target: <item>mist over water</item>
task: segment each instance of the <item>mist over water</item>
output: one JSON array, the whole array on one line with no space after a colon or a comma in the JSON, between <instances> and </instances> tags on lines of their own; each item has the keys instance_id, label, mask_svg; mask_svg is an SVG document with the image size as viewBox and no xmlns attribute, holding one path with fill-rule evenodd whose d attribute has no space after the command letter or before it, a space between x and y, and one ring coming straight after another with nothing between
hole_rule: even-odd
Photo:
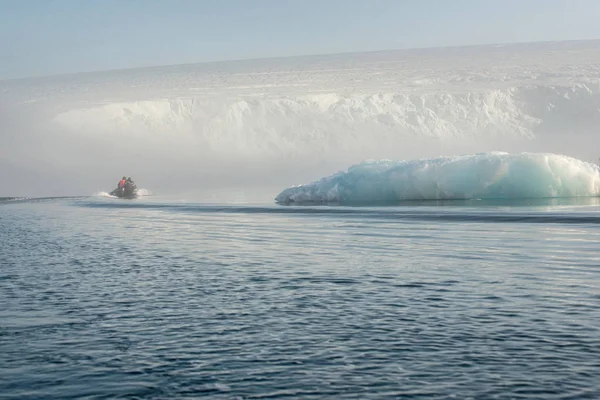
<instances>
[{"instance_id":1,"label":"mist over water","mask_svg":"<svg viewBox=\"0 0 600 400\"><path fill-rule=\"evenodd\" d=\"M494 151L519 152L552 152L591 162L597 161L600 96L600 44L593 41L386 52L178 66L0 82L0 196L35 196L86 195L111 190L122 175L132 176L140 186L159 196L193 196L203 200L228 201L271 201L285 187L316 180L368 159L406 160Z\"/></svg>"}]
</instances>

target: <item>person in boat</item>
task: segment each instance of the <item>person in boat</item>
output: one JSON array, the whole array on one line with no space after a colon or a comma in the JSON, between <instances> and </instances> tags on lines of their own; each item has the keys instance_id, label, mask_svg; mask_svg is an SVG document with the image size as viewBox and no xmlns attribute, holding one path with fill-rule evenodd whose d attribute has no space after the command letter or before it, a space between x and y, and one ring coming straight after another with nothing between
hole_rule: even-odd
<instances>
[{"instance_id":1,"label":"person in boat","mask_svg":"<svg viewBox=\"0 0 600 400\"><path fill-rule=\"evenodd\" d=\"M126 180L124 187L124 191L128 193L132 193L136 188L136 186L134 182L131 178L132 177L128 177Z\"/></svg>"},{"instance_id":2,"label":"person in boat","mask_svg":"<svg viewBox=\"0 0 600 400\"><path fill-rule=\"evenodd\" d=\"M127 181L126 177L124 175L120 181L119 181L117 189L124 189L125 185Z\"/></svg>"}]
</instances>

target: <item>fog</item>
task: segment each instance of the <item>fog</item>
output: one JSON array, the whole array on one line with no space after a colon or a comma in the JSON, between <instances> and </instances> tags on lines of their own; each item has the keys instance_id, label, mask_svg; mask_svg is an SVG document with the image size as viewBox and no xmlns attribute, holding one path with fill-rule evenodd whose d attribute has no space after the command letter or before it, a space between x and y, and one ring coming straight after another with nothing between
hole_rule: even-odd
<instances>
[{"instance_id":1,"label":"fog","mask_svg":"<svg viewBox=\"0 0 600 400\"><path fill-rule=\"evenodd\" d=\"M600 41L590 41L398 51L175 66L0 82L0 196L57 196L88 195L113 189L121 175L132 176L140 186L159 196L190 196L204 200L271 200L284 187L312 181L368 159L414 159L495 151L518 152L554 152L594 163L598 160L600 109Z\"/></svg>"}]
</instances>

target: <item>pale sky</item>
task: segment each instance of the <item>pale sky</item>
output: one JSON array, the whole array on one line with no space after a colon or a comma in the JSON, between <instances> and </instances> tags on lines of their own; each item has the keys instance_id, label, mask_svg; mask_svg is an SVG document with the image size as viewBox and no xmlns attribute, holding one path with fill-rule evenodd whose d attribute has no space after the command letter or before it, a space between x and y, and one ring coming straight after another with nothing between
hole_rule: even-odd
<instances>
[{"instance_id":1,"label":"pale sky","mask_svg":"<svg viewBox=\"0 0 600 400\"><path fill-rule=\"evenodd\" d=\"M426 47L559 40L600 39L600 0L594 0L355 0L31 0L0 0L0 79L103 70L224 60Z\"/></svg>"}]
</instances>

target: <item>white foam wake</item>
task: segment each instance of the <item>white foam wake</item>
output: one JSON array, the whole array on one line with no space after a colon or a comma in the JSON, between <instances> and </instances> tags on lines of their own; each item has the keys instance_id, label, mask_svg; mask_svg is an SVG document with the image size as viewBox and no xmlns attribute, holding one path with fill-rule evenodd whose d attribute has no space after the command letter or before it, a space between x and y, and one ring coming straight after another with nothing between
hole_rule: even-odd
<instances>
[{"instance_id":1,"label":"white foam wake","mask_svg":"<svg viewBox=\"0 0 600 400\"><path fill-rule=\"evenodd\" d=\"M283 190L276 198L276 202L284 204L323 203L358 204L391 204L405 200L468 199L507 199L600 196L600 168L596 165L563 155L540 153L526 153L512 154L501 152L492 152L470 155L406 161L369 161L350 167L347 172L341 172L312 183Z\"/></svg>"},{"instance_id":2,"label":"white foam wake","mask_svg":"<svg viewBox=\"0 0 600 400\"><path fill-rule=\"evenodd\" d=\"M104 191L100 191L93 194L97 197L118 198L119 197L113 196L109 193ZM138 197L147 196L151 196L152 194L153 193L146 189L138 189L137 193Z\"/></svg>"},{"instance_id":3,"label":"white foam wake","mask_svg":"<svg viewBox=\"0 0 600 400\"><path fill-rule=\"evenodd\" d=\"M110 193L104 191L100 191L93 194L93 196L99 197L116 198L116 196L113 196L109 194Z\"/></svg>"},{"instance_id":4,"label":"white foam wake","mask_svg":"<svg viewBox=\"0 0 600 400\"><path fill-rule=\"evenodd\" d=\"M141 188L143 189L138 189L138 193L137 191L138 196L151 196L152 194L149 190L145 189Z\"/></svg>"}]
</instances>

